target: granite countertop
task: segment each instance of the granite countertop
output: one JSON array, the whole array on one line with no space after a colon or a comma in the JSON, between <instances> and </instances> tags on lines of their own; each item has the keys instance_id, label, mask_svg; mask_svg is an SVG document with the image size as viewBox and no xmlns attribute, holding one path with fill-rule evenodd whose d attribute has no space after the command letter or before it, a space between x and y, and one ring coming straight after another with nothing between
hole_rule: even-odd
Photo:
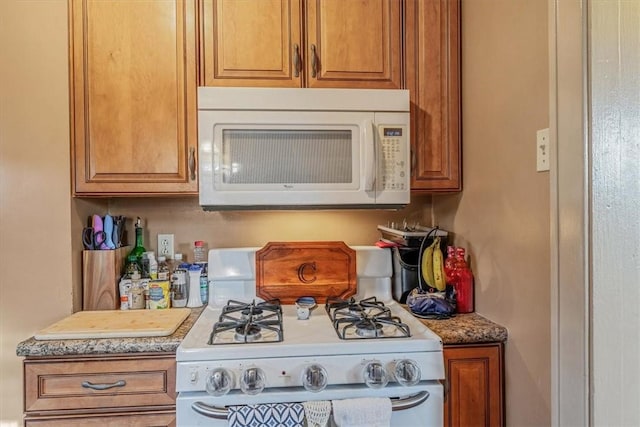
<instances>
[{"instance_id":1,"label":"granite countertop","mask_svg":"<svg viewBox=\"0 0 640 427\"><path fill-rule=\"evenodd\" d=\"M493 342L503 342L507 340L508 332L506 328L491 321L476 313L470 313L466 314L458 314L454 317L447 319L438 320L432 319L421 319L422 322L440 337L445 345L482 343Z\"/></svg>"},{"instance_id":2,"label":"granite countertop","mask_svg":"<svg viewBox=\"0 0 640 427\"><path fill-rule=\"evenodd\" d=\"M164 352L174 353L177 348L202 312L204 307L190 309L191 313L172 335L160 337L114 338L92 339L37 340L32 337L18 344L16 351L17 356L34 357L76 355L89 355L131 353Z\"/></svg>"},{"instance_id":3,"label":"granite countertop","mask_svg":"<svg viewBox=\"0 0 640 427\"><path fill-rule=\"evenodd\" d=\"M133 353L174 352L202 312L203 308L195 308L187 318L172 335L163 337L87 339L36 340L32 337L18 344L16 352L17 356L34 357ZM496 342L503 342L507 340L507 329L476 313L459 314L452 318L443 320L421 319L422 322L440 337L445 345Z\"/></svg>"}]
</instances>

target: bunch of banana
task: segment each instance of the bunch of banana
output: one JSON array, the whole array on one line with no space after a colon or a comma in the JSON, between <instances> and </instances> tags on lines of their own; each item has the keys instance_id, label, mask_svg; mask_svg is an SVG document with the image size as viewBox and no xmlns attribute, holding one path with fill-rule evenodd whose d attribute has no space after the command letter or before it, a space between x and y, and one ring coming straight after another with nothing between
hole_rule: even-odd
<instances>
[{"instance_id":1,"label":"bunch of banana","mask_svg":"<svg viewBox=\"0 0 640 427\"><path fill-rule=\"evenodd\" d=\"M444 291L446 288L446 283L443 258L443 253L440 247L441 237L436 237L430 246L426 248L422 256L421 269L423 279L427 285L440 291Z\"/></svg>"}]
</instances>

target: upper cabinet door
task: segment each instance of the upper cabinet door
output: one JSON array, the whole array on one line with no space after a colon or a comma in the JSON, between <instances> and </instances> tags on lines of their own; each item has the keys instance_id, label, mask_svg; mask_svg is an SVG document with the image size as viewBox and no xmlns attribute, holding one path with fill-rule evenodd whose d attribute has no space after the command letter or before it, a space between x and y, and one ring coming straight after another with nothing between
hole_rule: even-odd
<instances>
[{"instance_id":1,"label":"upper cabinet door","mask_svg":"<svg viewBox=\"0 0 640 427\"><path fill-rule=\"evenodd\" d=\"M307 0L306 5L306 65L305 74L308 87L386 88L397 89L402 88L401 0Z\"/></svg>"},{"instance_id":2,"label":"upper cabinet door","mask_svg":"<svg viewBox=\"0 0 640 427\"><path fill-rule=\"evenodd\" d=\"M302 87L302 70L303 50L301 34L301 0L203 0L202 11L201 81L208 86L258 86L281 87Z\"/></svg>"},{"instance_id":3,"label":"upper cabinet door","mask_svg":"<svg viewBox=\"0 0 640 427\"><path fill-rule=\"evenodd\" d=\"M196 34L196 13L194 0L143 0L129 1L107 0L69 0L70 24L72 151L74 195L197 194L196 164L197 142L196 113Z\"/></svg>"},{"instance_id":4,"label":"upper cabinet door","mask_svg":"<svg viewBox=\"0 0 640 427\"><path fill-rule=\"evenodd\" d=\"M460 0L406 0L405 21L406 88L410 90L411 106L411 125L412 169L411 186L412 190L432 192L448 192L461 190L462 182L461 169L460 100Z\"/></svg>"}]
</instances>

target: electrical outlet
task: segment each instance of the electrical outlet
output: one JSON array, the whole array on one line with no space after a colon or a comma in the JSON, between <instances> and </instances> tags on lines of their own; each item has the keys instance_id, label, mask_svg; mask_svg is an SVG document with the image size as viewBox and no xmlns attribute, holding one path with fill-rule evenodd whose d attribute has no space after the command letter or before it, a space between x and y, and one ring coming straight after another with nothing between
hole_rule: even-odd
<instances>
[{"instance_id":1,"label":"electrical outlet","mask_svg":"<svg viewBox=\"0 0 640 427\"><path fill-rule=\"evenodd\" d=\"M157 234L157 256L164 256L168 259L174 259L174 234Z\"/></svg>"},{"instance_id":2,"label":"electrical outlet","mask_svg":"<svg viewBox=\"0 0 640 427\"><path fill-rule=\"evenodd\" d=\"M549 128L537 130L536 146L537 160L537 171L550 171L550 155L549 132Z\"/></svg>"}]
</instances>

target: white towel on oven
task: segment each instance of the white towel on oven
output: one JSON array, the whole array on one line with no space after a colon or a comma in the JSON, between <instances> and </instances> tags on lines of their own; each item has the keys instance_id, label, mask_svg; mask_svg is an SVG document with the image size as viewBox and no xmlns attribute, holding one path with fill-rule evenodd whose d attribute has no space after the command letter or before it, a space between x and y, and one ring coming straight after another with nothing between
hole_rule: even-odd
<instances>
[{"instance_id":1,"label":"white towel on oven","mask_svg":"<svg viewBox=\"0 0 640 427\"><path fill-rule=\"evenodd\" d=\"M229 406L228 423L229 427L302 427L304 422L304 409L302 404L298 403L278 403L276 404L265 404L247 405Z\"/></svg>"},{"instance_id":2,"label":"white towel on oven","mask_svg":"<svg viewBox=\"0 0 640 427\"><path fill-rule=\"evenodd\" d=\"M339 427L389 427L391 419L392 409L391 399L387 398L353 398L355 399L333 400L332 402L334 423Z\"/></svg>"}]
</instances>

